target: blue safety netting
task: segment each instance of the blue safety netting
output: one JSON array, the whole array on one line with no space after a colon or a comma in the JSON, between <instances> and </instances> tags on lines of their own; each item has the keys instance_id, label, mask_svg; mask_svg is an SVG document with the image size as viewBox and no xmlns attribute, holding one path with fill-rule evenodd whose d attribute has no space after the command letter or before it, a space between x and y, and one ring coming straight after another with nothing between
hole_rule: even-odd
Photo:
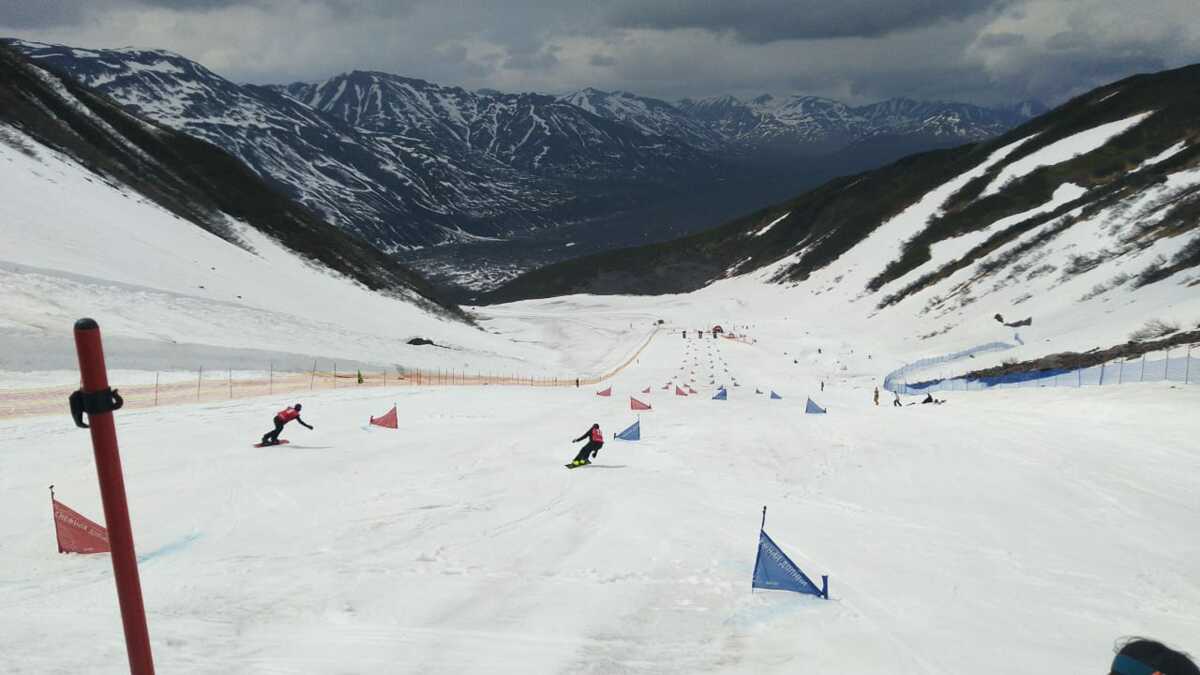
<instances>
[{"instance_id":1,"label":"blue safety netting","mask_svg":"<svg viewBox=\"0 0 1200 675\"><path fill-rule=\"evenodd\" d=\"M996 389L1036 387L1069 387L1100 386L1142 382L1175 382L1183 384L1197 384L1200 380L1200 349L1177 347L1172 349L1131 359L1121 359L1080 369L1053 369L1008 374L990 377L968 379L964 377L941 378L912 382L906 381L909 373L939 363L945 363L963 358L962 353L918 361L891 373L884 380L884 388L902 395L914 395L937 391L975 391Z\"/></svg>"}]
</instances>

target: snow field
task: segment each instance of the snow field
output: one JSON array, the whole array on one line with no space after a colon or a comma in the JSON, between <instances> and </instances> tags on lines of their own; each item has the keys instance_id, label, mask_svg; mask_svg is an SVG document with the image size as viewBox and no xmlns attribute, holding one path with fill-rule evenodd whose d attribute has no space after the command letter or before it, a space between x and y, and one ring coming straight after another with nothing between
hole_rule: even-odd
<instances>
[{"instance_id":1,"label":"snow field","mask_svg":"<svg viewBox=\"0 0 1200 675\"><path fill-rule=\"evenodd\" d=\"M605 353L553 350L528 342L497 338L474 326L435 317L406 301L382 295L306 261L255 230L235 221L228 224L243 244L239 247L180 219L131 192L113 187L62 155L38 145L36 158L0 143L0 203L7 205L0 231L0 339L3 346L7 334L23 341L35 336L54 344L81 315L96 318L108 338L192 344L234 352L252 346L264 354L257 366L265 369L270 354L317 357L323 362L340 361L481 373L559 376L593 375L577 369L596 363L612 364ZM0 369L0 381L22 379L11 371L58 371L64 358L6 351ZM621 345L645 339L649 325L613 326L602 328ZM580 317L560 330L563 337L590 329L586 317ZM200 360L183 365L224 370L236 364ZM444 347L414 347L404 343L412 337L425 337ZM160 366L128 361L118 367L152 371ZM613 348L612 340L587 343Z\"/></svg>"},{"instance_id":2,"label":"snow field","mask_svg":"<svg viewBox=\"0 0 1200 675\"><path fill-rule=\"evenodd\" d=\"M1024 176L1043 166L1050 166L1064 162L1102 147L1110 140L1136 126L1156 111L1149 111L1132 116L1128 118L1097 126L1077 133L1050 144L1005 166L991 183L982 192L981 197L987 197L1000 191L1008 183Z\"/></svg>"},{"instance_id":3,"label":"snow field","mask_svg":"<svg viewBox=\"0 0 1200 675\"><path fill-rule=\"evenodd\" d=\"M314 432L290 425L288 447L250 449L289 397L119 413L118 424L156 661L163 672L219 673L420 672L795 672L806 669L869 673L1007 673L1034 668L1102 672L1114 638L1147 634L1187 648L1198 634L1200 458L1193 450L1194 428L1177 411L1200 402L1200 393L1157 386L955 394L944 407L874 408L867 360L817 336L797 336L793 322L763 322L753 345L661 333L630 369L613 378L613 398L595 397L593 388L553 390L492 387L328 392L301 398ZM0 539L10 564L0 576L0 654L34 673L121 673L125 663L108 559L56 554L44 487L53 481L60 499L90 517L101 519L87 436L62 416L1 422ZM832 600L750 589L759 514L766 504L768 531L810 576L829 574ZM698 397L681 398L660 389L687 359L738 378L727 402L710 401L713 387L697 382ZM596 420L609 439L593 467L567 471L575 438ZM627 408L630 393L655 406L642 416L643 442L610 440L637 417ZM400 431L365 426L395 402L400 407ZM806 394L829 408L828 416L802 415ZM753 394L755 386L780 392L782 402Z\"/></svg>"}]
</instances>

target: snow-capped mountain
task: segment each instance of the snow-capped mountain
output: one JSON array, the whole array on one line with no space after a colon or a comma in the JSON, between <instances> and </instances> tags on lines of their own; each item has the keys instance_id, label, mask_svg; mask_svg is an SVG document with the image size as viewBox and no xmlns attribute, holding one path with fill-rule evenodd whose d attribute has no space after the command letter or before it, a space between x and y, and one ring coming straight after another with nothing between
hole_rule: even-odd
<instances>
[{"instance_id":1,"label":"snow-capped mountain","mask_svg":"<svg viewBox=\"0 0 1200 675\"><path fill-rule=\"evenodd\" d=\"M986 108L967 104L940 102L924 102L901 98L897 98L853 109L855 114L865 122L866 135L887 134L917 134L938 137L951 137L969 141L985 139L998 135L1046 111L1045 107L1038 102L1030 101L998 108Z\"/></svg>"},{"instance_id":2,"label":"snow-capped mountain","mask_svg":"<svg viewBox=\"0 0 1200 675\"><path fill-rule=\"evenodd\" d=\"M569 177L584 180L609 179L658 179L690 171L706 160L695 149L677 138L624 125L563 100L536 94L482 94L385 73L356 71L313 84L298 83L277 88L313 108L376 135L417 140L440 151L485 166L543 176Z\"/></svg>"},{"instance_id":3,"label":"snow-capped mountain","mask_svg":"<svg viewBox=\"0 0 1200 675\"><path fill-rule=\"evenodd\" d=\"M1004 130L995 113L972 107L899 101L859 109L816 97L759 98L747 104L728 97L677 105L624 92L610 93L589 89L560 97L467 90L384 73L353 71L318 83L265 86L235 84L185 57L159 50L92 50L9 39L8 43L42 65L68 74L140 116L219 146L245 163L265 181L339 227L360 236L382 250L402 254L415 265L423 265L423 255L441 258L429 270L458 265L505 268L504 276L556 258L495 261L477 254L479 244L501 239L526 239L566 229L599 228L586 238L601 250L630 241L650 241L716 224L724 218L838 174L870 167L912 150L942 146ZM769 145L782 157L837 151L857 142L852 152L795 171L765 162L759 150ZM727 210L720 215L686 196L719 194ZM461 284L463 274L438 274L451 283ZM449 244L450 258L431 249ZM468 258L456 254L462 246L473 246ZM530 248L541 252L567 249L542 246ZM493 273L466 276L496 280Z\"/></svg>"},{"instance_id":4,"label":"snow-capped mountain","mask_svg":"<svg viewBox=\"0 0 1200 675\"><path fill-rule=\"evenodd\" d=\"M591 88L587 88L560 97L561 100L600 116L630 125L648 135L676 138L696 147L712 150L723 145L725 139L719 132L685 113L678 107L667 102L622 91L607 92Z\"/></svg>"},{"instance_id":5,"label":"snow-capped mountain","mask_svg":"<svg viewBox=\"0 0 1200 675\"><path fill-rule=\"evenodd\" d=\"M159 50L89 50L19 41L9 43L40 64L68 73L85 85L112 97L129 111L210 142L235 155L264 178L338 226L360 235L385 250L417 247L499 236L586 218L605 209L605 203L580 186L617 180L658 182L682 179L691 172L708 170L715 163L681 141L645 135L549 97L534 95L485 96L410 79L373 73L350 73L317 85L265 87L236 84L183 57Z\"/></svg>"},{"instance_id":6,"label":"snow-capped mountain","mask_svg":"<svg viewBox=\"0 0 1200 675\"><path fill-rule=\"evenodd\" d=\"M1200 144L1194 121L1200 113L1199 65L1123 80L1086 94L991 141L909 156L885 168L833 180L809 192L696 235L654 245L614 251L546 267L517 278L485 298L488 302L585 293L651 294L687 292L746 277L813 298L833 292L864 316L921 318L932 335L963 329L980 311L988 321L996 313L1070 322L1079 303L1090 306L1088 317L1107 313L1097 305L1124 308L1112 336L1126 335L1144 320L1173 316L1200 283ZM1183 314L1176 330L1194 327L1200 316ZM879 116L906 117L908 112L880 109Z\"/></svg>"},{"instance_id":7,"label":"snow-capped mountain","mask_svg":"<svg viewBox=\"0 0 1200 675\"><path fill-rule=\"evenodd\" d=\"M441 299L425 280L358 238L341 231L268 186L235 157L210 144L132 115L107 98L0 45L0 147L5 155L6 218L0 256L12 264L57 270L75 276L55 282L74 287L94 276L86 290L75 289L79 299L111 292L99 279L127 284L115 294L127 296L131 288L171 278L169 284L153 288L178 295L175 299L150 293L144 299L175 303L205 302L221 311L237 313L269 312L286 303L301 308L312 285L378 299L413 316L423 315L436 325L432 315L463 317L459 309ZM254 282L250 278L271 277L271 282Z\"/></svg>"},{"instance_id":8,"label":"snow-capped mountain","mask_svg":"<svg viewBox=\"0 0 1200 675\"><path fill-rule=\"evenodd\" d=\"M677 108L688 116L702 123L729 143L751 149L782 149L811 154L832 151L863 139L881 135L895 135L950 139L959 142L980 140L997 135L1041 112L1045 108L1034 102L1001 108L990 108L958 103L920 102L907 99L893 99L865 106L853 107L832 99L810 96L777 97L766 94L747 101L730 96L681 100Z\"/></svg>"},{"instance_id":9,"label":"snow-capped mountain","mask_svg":"<svg viewBox=\"0 0 1200 675\"><path fill-rule=\"evenodd\" d=\"M133 113L211 143L235 155L259 175L339 227L352 231L384 248L439 243L451 237L446 231L458 225L448 204L454 201L460 212L498 210L494 194L520 190L516 183L498 181L498 185L413 140L402 153L372 136L266 88L236 84L183 57L168 52L126 49L112 50L86 50L24 42L11 43L37 63L73 75L80 83L108 96Z\"/></svg>"}]
</instances>

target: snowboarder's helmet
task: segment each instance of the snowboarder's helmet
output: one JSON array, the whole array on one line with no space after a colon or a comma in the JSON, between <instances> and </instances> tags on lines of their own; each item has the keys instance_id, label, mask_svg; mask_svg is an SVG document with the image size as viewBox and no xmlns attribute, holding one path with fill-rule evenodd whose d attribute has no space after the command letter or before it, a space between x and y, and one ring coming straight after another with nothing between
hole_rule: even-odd
<instances>
[{"instance_id":1,"label":"snowboarder's helmet","mask_svg":"<svg viewBox=\"0 0 1200 675\"><path fill-rule=\"evenodd\" d=\"M599 428L599 424L598 423L594 423L592 426L593 429L595 429Z\"/></svg>"},{"instance_id":2,"label":"snowboarder's helmet","mask_svg":"<svg viewBox=\"0 0 1200 675\"><path fill-rule=\"evenodd\" d=\"M296 403L293 407L296 411L300 411L302 409L302 405L300 403Z\"/></svg>"}]
</instances>

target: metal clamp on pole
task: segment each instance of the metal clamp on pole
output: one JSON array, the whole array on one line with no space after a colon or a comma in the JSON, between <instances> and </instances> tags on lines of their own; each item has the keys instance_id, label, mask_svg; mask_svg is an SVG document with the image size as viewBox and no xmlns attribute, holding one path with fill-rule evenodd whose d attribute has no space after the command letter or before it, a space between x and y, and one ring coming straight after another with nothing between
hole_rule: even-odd
<instances>
[{"instance_id":1,"label":"metal clamp on pole","mask_svg":"<svg viewBox=\"0 0 1200 675\"><path fill-rule=\"evenodd\" d=\"M89 428L88 424L83 421L83 413L90 415L101 413L110 413L123 407L123 400L116 389L107 388L101 391L89 392L78 390L69 396L70 410L76 426L80 428Z\"/></svg>"}]
</instances>

